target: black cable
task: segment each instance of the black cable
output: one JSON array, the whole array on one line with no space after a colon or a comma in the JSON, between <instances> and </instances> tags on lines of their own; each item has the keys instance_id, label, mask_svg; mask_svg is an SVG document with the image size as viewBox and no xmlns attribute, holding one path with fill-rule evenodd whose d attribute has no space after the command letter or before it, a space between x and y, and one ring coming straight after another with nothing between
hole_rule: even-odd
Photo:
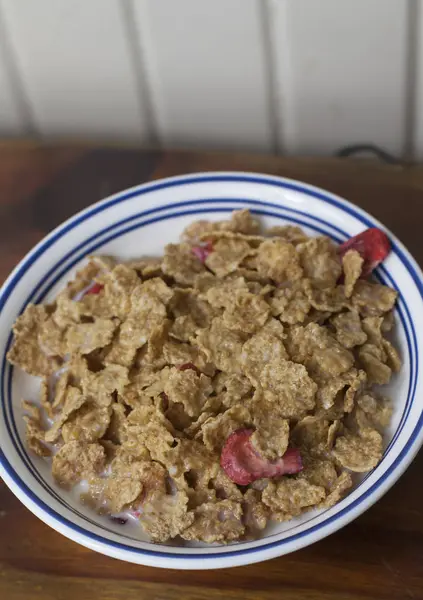
<instances>
[{"instance_id":1,"label":"black cable","mask_svg":"<svg viewBox=\"0 0 423 600\"><path fill-rule=\"evenodd\" d=\"M341 157L349 157L359 153L365 152L369 152L374 154L377 158L383 162L391 164L405 164L401 160L377 146L370 144L361 144L357 145L353 145L344 147L335 153L336 156Z\"/></svg>"}]
</instances>

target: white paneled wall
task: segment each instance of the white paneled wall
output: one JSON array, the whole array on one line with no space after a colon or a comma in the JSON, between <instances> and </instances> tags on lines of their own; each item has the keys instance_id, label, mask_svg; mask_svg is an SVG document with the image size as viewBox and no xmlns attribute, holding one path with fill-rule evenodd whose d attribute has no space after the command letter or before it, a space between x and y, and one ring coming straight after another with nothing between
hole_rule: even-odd
<instances>
[{"instance_id":1,"label":"white paneled wall","mask_svg":"<svg viewBox=\"0 0 423 600\"><path fill-rule=\"evenodd\" d=\"M346 145L373 144L399 157L413 149L415 158L423 158L423 0L0 0L0 135L66 136L129 140L171 146L249 150L298 154L332 154Z\"/></svg>"},{"instance_id":2,"label":"white paneled wall","mask_svg":"<svg viewBox=\"0 0 423 600\"><path fill-rule=\"evenodd\" d=\"M270 7L275 59L274 67L277 74L278 96L285 99L280 127L281 140L286 135L288 151L295 153L332 153L345 144L374 143L395 154L402 154L405 143L404 119L407 91L407 2L403 0L326 0L314 2L309 0L271 0Z\"/></svg>"},{"instance_id":3,"label":"white paneled wall","mask_svg":"<svg viewBox=\"0 0 423 600\"><path fill-rule=\"evenodd\" d=\"M2 0L3 18L22 78L32 109L36 130L45 135L114 136L144 139L147 134L148 128L138 87L139 77L131 56L126 25L119 0Z\"/></svg>"},{"instance_id":4,"label":"white paneled wall","mask_svg":"<svg viewBox=\"0 0 423 600\"><path fill-rule=\"evenodd\" d=\"M140 38L144 43L145 60L149 64L152 103L155 108L159 138L166 144L175 145L183 141L185 145L230 148L240 147L250 149L270 151L272 147L271 121L269 117L270 99L266 76L266 63L260 7L261 0L215 0L211 2L199 0L170 1L166 0L136 0L133 4L136 23Z\"/></svg>"}]
</instances>

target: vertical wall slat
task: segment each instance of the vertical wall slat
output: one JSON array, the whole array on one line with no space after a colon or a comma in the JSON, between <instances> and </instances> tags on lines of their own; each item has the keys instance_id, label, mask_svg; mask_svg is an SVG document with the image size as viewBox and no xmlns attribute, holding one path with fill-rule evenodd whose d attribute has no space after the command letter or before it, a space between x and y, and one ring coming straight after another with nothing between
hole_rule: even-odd
<instances>
[{"instance_id":1,"label":"vertical wall slat","mask_svg":"<svg viewBox=\"0 0 423 600\"><path fill-rule=\"evenodd\" d=\"M285 149L290 153L329 154L348 144L373 143L399 156L404 152L407 102L407 14L408 2L395 0L322 0L316 2L305 0L268 0L276 74L278 86L276 98L281 112L279 136Z\"/></svg>"},{"instance_id":2,"label":"vertical wall slat","mask_svg":"<svg viewBox=\"0 0 423 600\"><path fill-rule=\"evenodd\" d=\"M24 124L21 120L14 91L9 74L4 53L0 46L0 136L6 135L4 136L16 135L24 133Z\"/></svg>"},{"instance_id":3,"label":"vertical wall slat","mask_svg":"<svg viewBox=\"0 0 423 600\"><path fill-rule=\"evenodd\" d=\"M262 24L259 0L180 0L173 2L166 0L133 0L133 8L145 58L149 66L149 77L157 122L161 139L167 145L175 145L268 151L272 149L272 137Z\"/></svg>"},{"instance_id":4,"label":"vertical wall slat","mask_svg":"<svg viewBox=\"0 0 423 600\"><path fill-rule=\"evenodd\" d=\"M5 23L10 33L10 39L37 128L41 134L52 135L127 137L137 139L148 139L149 127L140 96L138 83L131 59L122 8L118 0L0 0Z\"/></svg>"},{"instance_id":5,"label":"vertical wall slat","mask_svg":"<svg viewBox=\"0 0 423 600\"><path fill-rule=\"evenodd\" d=\"M414 158L419 161L423 161L423 0L416 0L414 7L415 28L413 34L415 38L414 49L416 53L414 64L414 76L411 82L413 86L412 92L413 96L411 104L412 104L413 117L412 121L413 127L411 134L412 137L411 144L414 151Z\"/></svg>"},{"instance_id":6,"label":"vertical wall slat","mask_svg":"<svg viewBox=\"0 0 423 600\"><path fill-rule=\"evenodd\" d=\"M25 125L23 117L19 109L20 105L19 91L14 84L13 79L12 72L15 67L12 63L13 59L9 52L7 41L7 34L1 13L0 14L0 136L11 136L25 134Z\"/></svg>"}]
</instances>

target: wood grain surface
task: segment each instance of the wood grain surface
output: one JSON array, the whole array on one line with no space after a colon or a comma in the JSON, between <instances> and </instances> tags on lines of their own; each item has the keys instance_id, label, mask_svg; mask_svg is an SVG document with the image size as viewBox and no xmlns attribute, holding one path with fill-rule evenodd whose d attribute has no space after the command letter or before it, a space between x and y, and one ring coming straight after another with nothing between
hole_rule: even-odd
<instances>
[{"instance_id":1,"label":"wood grain surface","mask_svg":"<svg viewBox=\"0 0 423 600\"><path fill-rule=\"evenodd\" d=\"M29 512L0 481L0 600L83 600L90 598L110 600L211 600L219 598L254 600L423 600L423 456L421 452L400 481L374 506L354 522L328 538L296 553L256 565L218 571L186 572L143 567L117 561L85 549L50 529ZM282 175L318 185L347 198L379 218L401 238L419 262L423 265L423 169L419 167L399 167L346 159L300 159L208 153L144 151L132 148L57 145L41 147L31 143L2 143L0 147L0 278L4 278L29 249L56 225L77 211L108 195L135 184L170 175L213 170L240 170Z\"/></svg>"}]
</instances>

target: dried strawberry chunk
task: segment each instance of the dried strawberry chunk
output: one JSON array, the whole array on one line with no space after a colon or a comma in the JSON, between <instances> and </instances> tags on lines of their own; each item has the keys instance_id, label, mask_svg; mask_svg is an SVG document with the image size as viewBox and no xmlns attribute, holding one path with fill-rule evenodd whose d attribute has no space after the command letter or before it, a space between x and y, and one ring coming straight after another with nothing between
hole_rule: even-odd
<instances>
[{"instance_id":1,"label":"dried strawberry chunk","mask_svg":"<svg viewBox=\"0 0 423 600\"><path fill-rule=\"evenodd\" d=\"M351 238L339 246L339 254L341 257L349 250L356 250L364 260L362 271L362 276L368 276L387 256L392 248L388 237L384 232L377 228L370 228Z\"/></svg>"},{"instance_id":2,"label":"dried strawberry chunk","mask_svg":"<svg viewBox=\"0 0 423 600\"><path fill-rule=\"evenodd\" d=\"M99 293L104 287L104 285L95 282L85 293L85 295L89 295L90 294L95 295Z\"/></svg>"},{"instance_id":3,"label":"dried strawberry chunk","mask_svg":"<svg viewBox=\"0 0 423 600\"><path fill-rule=\"evenodd\" d=\"M247 485L258 479L266 477L270 478L287 474L295 474L302 470L302 462L300 454L298 450L290 447L286 452L283 457L275 461L270 461L260 456L256 451L250 441L250 437L255 431L251 429L239 429L232 433L227 439L222 451L220 462L221 466L229 478L235 483L239 485Z\"/></svg>"},{"instance_id":4,"label":"dried strawberry chunk","mask_svg":"<svg viewBox=\"0 0 423 600\"><path fill-rule=\"evenodd\" d=\"M201 372L192 362L188 362L183 364L178 367L178 370L183 371L187 370L191 370L195 371L198 376L202 373Z\"/></svg>"},{"instance_id":5,"label":"dried strawberry chunk","mask_svg":"<svg viewBox=\"0 0 423 600\"><path fill-rule=\"evenodd\" d=\"M191 250L194 255L204 264L206 260L209 255L213 250L213 246L211 241L209 241L205 243L204 244L192 246Z\"/></svg>"}]
</instances>

